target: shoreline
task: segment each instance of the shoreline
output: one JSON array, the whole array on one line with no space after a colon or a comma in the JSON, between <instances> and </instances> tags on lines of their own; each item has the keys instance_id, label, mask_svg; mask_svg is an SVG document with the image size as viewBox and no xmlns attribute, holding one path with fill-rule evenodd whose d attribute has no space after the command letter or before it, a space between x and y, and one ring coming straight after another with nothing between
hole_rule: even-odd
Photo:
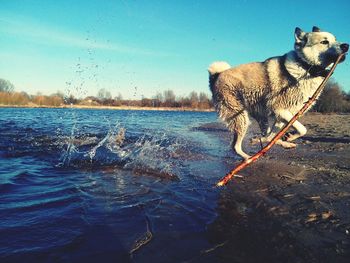
<instances>
[{"instance_id":1,"label":"shoreline","mask_svg":"<svg viewBox=\"0 0 350 263\"><path fill-rule=\"evenodd\" d=\"M298 146L293 149L284 149L275 145L265 156L255 163L241 171L242 178L236 178L223 188L219 194L217 210L218 216L208 227L208 235L213 245L216 249L209 254L201 255L201 261L208 262L211 258L220 259L224 262L330 262L347 262L350 255L350 216L349 212L350 181L350 114L329 114L325 115L312 112L301 117L301 122L307 127L308 131L306 135L296 140ZM228 144L231 136L221 123L204 124L200 129L214 136L218 136ZM247 139L243 144L250 154L257 152L261 146L251 144ZM248 131L248 138L260 135L257 123L252 123L252 129ZM227 171L231 170L239 161L234 162L228 158L224 162L227 167Z\"/></svg>"},{"instance_id":2,"label":"shoreline","mask_svg":"<svg viewBox=\"0 0 350 263\"><path fill-rule=\"evenodd\" d=\"M31 108L35 109L39 108L46 109L80 109L109 110L124 110L147 111L162 111L185 112L215 112L215 108L205 109L196 108L180 107L150 107L128 106L100 106L78 105L63 105L59 106L37 105L6 105L0 104L0 108ZM350 113L344 112L325 112L327 113L310 111L305 114L308 115L350 115Z\"/></svg>"},{"instance_id":3,"label":"shoreline","mask_svg":"<svg viewBox=\"0 0 350 263\"><path fill-rule=\"evenodd\" d=\"M86 109L107 110L129 110L150 111L171 111L186 112L184 111L193 112L213 112L216 110L212 109L202 109L194 108L178 107L180 108L172 107L149 107L127 106L99 106L77 105L65 105L59 106L37 105L1 105L0 103L0 108L39 108L60 109Z\"/></svg>"}]
</instances>

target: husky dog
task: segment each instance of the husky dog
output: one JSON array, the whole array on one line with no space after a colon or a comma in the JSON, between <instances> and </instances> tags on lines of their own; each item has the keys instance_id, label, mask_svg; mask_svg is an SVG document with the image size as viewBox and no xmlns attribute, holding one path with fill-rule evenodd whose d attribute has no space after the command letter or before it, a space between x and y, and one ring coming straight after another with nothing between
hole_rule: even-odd
<instances>
[{"instance_id":1,"label":"husky dog","mask_svg":"<svg viewBox=\"0 0 350 263\"><path fill-rule=\"evenodd\" d=\"M244 159L251 157L242 150L242 141L246 133L249 123L249 115L257 120L263 136L260 140L264 142L270 141L279 129L293 117L313 94L328 73L327 67L334 63L339 55L348 51L350 44L338 42L331 33L321 31L318 27L313 27L312 32L305 32L297 27L295 31L295 40L294 49L282 56L273 57L261 62L250 63L231 68L226 62L214 62L209 68L209 82L215 106L220 118L226 122L227 126L234 134L232 145L233 150ZM293 125L295 133L288 135L285 141L280 140L276 143L288 149L296 146L292 141L306 134L306 128L297 120ZM273 118L273 123L270 128L269 117Z\"/></svg>"}]
</instances>

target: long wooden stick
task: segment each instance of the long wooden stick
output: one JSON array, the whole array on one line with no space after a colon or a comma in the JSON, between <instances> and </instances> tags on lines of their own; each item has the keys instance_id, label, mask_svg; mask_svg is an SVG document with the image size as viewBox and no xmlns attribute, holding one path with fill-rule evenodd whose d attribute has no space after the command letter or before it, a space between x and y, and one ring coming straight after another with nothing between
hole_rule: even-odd
<instances>
[{"instance_id":1,"label":"long wooden stick","mask_svg":"<svg viewBox=\"0 0 350 263\"><path fill-rule=\"evenodd\" d=\"M217 183L217 186L223 186L227 184L229 180L231 180L235 175L236 177L238 172L250 164L254 162L268 151L287 131L299 117L303 115L303 114L312 104L316 99L321 92L334 71L337 65L345 54L341 54L337 59L331 68L328 74L313 95L293 117L274 137L269 143L258 152L248 159L244 160Z\"/></svg>"}]
</instances>

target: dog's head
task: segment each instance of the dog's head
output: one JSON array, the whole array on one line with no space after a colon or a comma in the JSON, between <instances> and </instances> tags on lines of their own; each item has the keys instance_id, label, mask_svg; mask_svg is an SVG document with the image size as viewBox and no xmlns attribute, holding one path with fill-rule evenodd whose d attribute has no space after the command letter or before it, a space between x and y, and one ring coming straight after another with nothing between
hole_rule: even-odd
<instances>
[{"instance_id":1,"label":"dog's head","mask_svg":"<svg viewBox=\"0 0 350 263\"><path fill-rule=\"evenodd\" d=\"M321 31L319 28L314 26L311 32L305 32L297 27L295 30L295 43L294 48L300 58L305 62L312 66L316 66L324 68L328 67L331 63L335 62L339 55L347 52L349 48L349 44L345 43L338 42L335 37L335 36L330 33ZM345 60L345 56L343 56L341 62Z\"/></svg>"}]
</instances>

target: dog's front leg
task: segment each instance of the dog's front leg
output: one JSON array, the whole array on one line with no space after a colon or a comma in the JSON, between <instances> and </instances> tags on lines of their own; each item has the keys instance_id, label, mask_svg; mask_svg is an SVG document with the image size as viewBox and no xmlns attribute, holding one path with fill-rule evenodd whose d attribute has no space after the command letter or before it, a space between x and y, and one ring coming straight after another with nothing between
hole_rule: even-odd
<instances>
[{"instance_id":1,"label":"dog's front leg","mask_svg":"<svg viewBox=\"0 0 350 263\"><path fill-rule=\"evenodd\" d=\"M306 127L299 122L300 121L295 121L292 126L298 132L294 134L289 134L287 137L287 142L290 142L300 137L305 135L307 131ZM278 116L286 122L288 122L293 118L293 114L289 111L287 110L282 110L278 112Z\"/></svg>"},{"instance_id":2,"label":"dog's front leg","mask_svg":"<svg viewBox=\"0 0 350 263\"><path fill-rule=\"evenodd\" d=\"M282 121L275 121L271 129L269 128L270 131L269 132L267 137L255 138L251 139L251 143L254 144L263 143L267 143L271 141L275 136L283 127L285 123ZM284 141L282 139L278 139L280 140L276 141L276 145L279 145L287 149L296 147L296 144L290 142Z\"/></svg>"}]
</instances>

